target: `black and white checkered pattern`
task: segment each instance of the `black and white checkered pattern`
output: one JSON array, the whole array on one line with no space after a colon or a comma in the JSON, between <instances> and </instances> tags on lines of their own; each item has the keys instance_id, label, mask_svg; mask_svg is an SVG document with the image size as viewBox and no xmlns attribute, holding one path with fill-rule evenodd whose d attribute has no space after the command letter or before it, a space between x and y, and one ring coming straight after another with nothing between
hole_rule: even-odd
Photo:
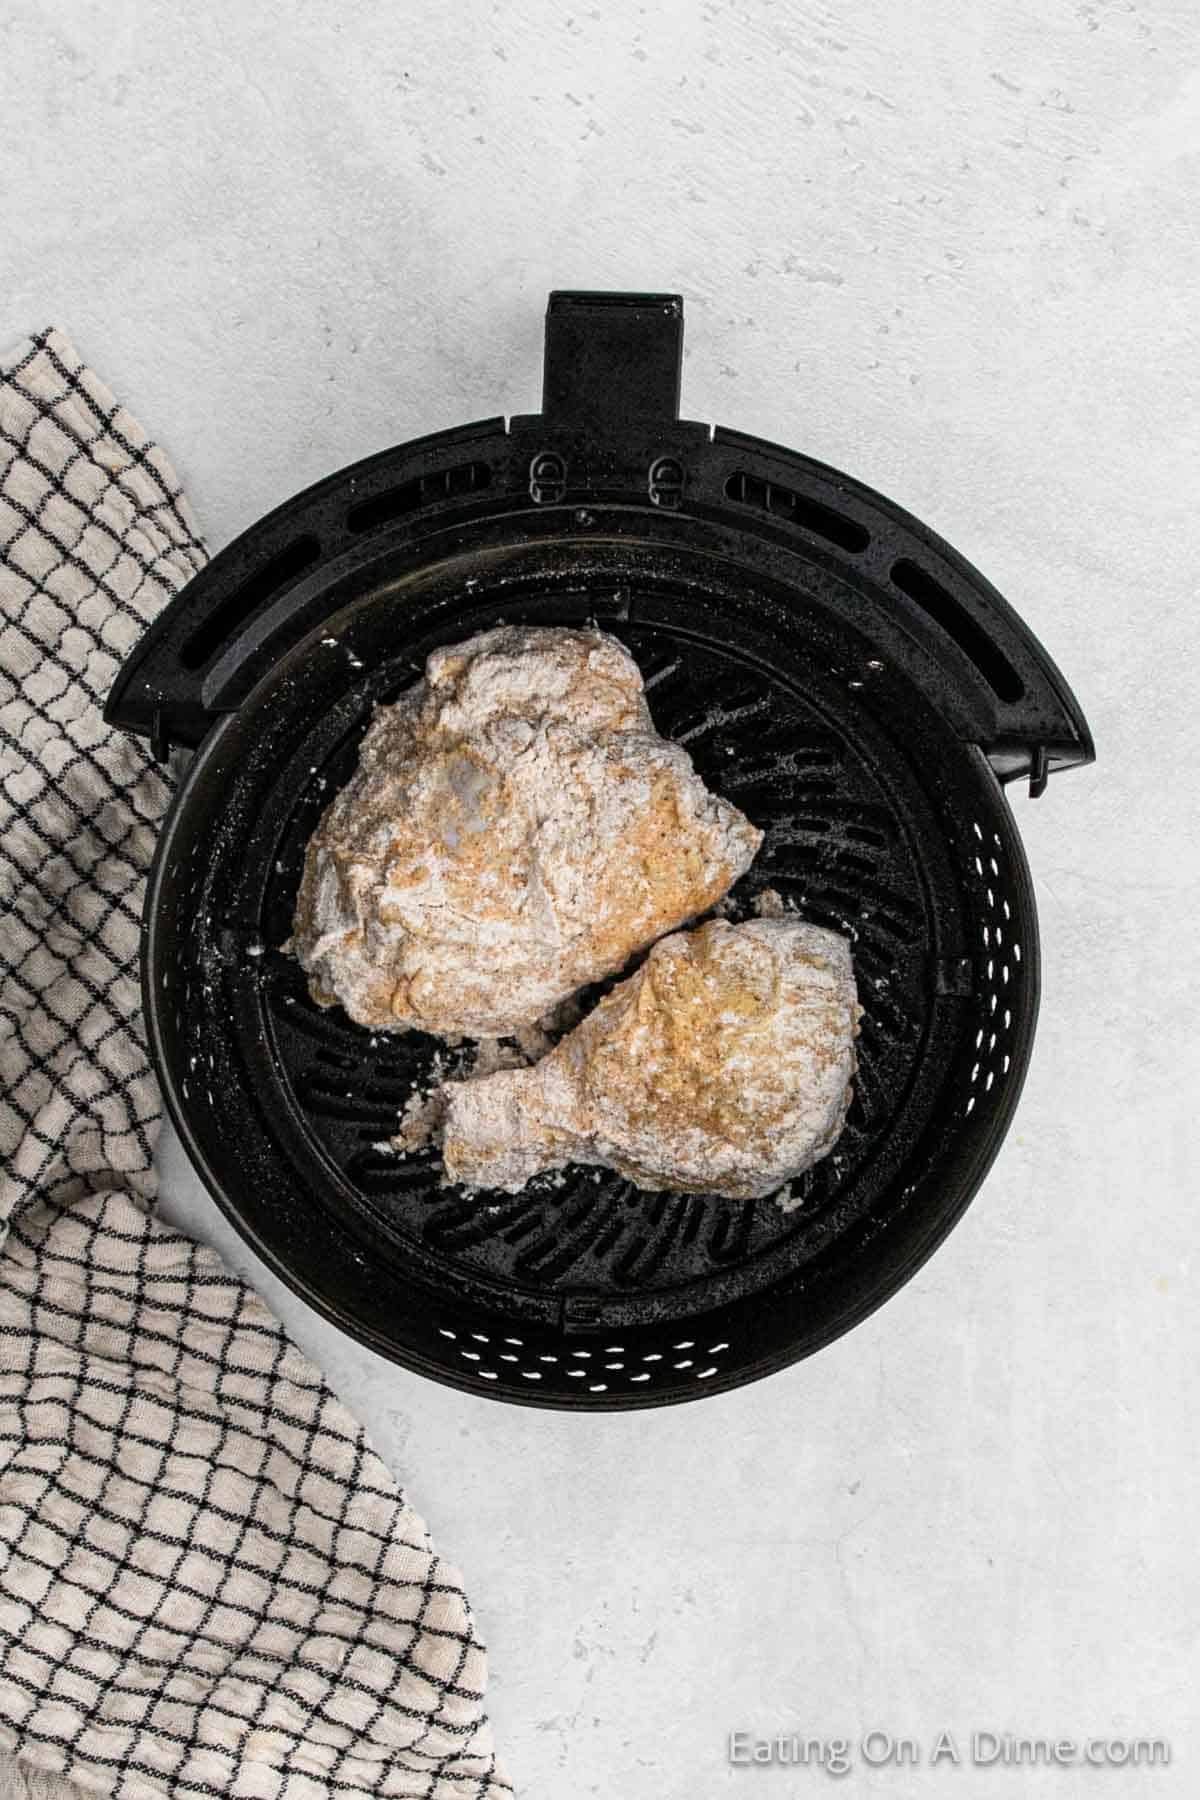
<instances>
[{"instance_id":1,"label":"black and white checkered pattern","mask_svg":"<svg viewBox=\"0 0 1200 1800\"><path fill-rule=\"evenodd\" d=\"M121 658L168 597L204 563L205 551L168 460L53 329L0 365L0 1748L83 1786L130 1799L150 1793L252 1800L331 1800L335 1794L493 1800L512 1791L496 1766L484 1704L485 1658L461 1584L353 1420L260 1302L214 1255L153 1219L152 1149L160 1108L138 1020L138 933L143 886L168 790L140 746L103 726L100 707Z\"/></svg>"}]
</instances>

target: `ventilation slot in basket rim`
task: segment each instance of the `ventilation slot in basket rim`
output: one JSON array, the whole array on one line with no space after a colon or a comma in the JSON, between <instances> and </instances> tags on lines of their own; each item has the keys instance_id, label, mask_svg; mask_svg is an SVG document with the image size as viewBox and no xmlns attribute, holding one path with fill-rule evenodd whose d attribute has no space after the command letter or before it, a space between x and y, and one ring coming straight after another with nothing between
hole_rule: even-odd
<instances>
[{"instance_id":1,"label":"ventilation slot in basket rim","mask_svg":"<svg viewBox=\"0 0 1200 1800\"><path fill-rule=\"evenodd\" d=\"M491 465L481 461L471 461L443 470L422 475L363 500L351 508L346 515L346 528L356 534L377 529L438 502L471 494L488 487L492 477Z\"/></svg>"},{"instance_id":2,"label":"ventilation slot in basket rim","mask_svg":"<svg viewBox=\"0 0 1200 1800\"><path fill-rule=\"evenodd\" d=\"M223 648L230 636L280 591L315 563L321 554L321 542L315 534L307 533L292 541L225 597L185 641L179 650L179 660L185 670L194 671L201 669Z\"/></svg>"},{"instance_id":3,"label":"ventilation slot in basket rim","mask_svg":"<svg viewBox=\"0 0 1200 1800\"><path fill-rule=\"evenodd\" d=\"M861 523L787 487L738 469L728 476L724 490L727 498L784 519L846 551L860 554L870 544L870 532Z\"/></svg>"},{"instance_id":4,"label":"ventilation slot in basket rim","mask_svg":"<svg viewBox=\"0 0 1200 1800\"><path fill-rule=\"evenodd\" d=\"M890 575L891 582L911 600L937 625L950 636L962 653L969 659L998 698L1007 703L1014 703L1024 698L1025 686L1020 675L1004 653L966 608L924 568L906 557L892 564Z\"/></svg>"}]
</instances>

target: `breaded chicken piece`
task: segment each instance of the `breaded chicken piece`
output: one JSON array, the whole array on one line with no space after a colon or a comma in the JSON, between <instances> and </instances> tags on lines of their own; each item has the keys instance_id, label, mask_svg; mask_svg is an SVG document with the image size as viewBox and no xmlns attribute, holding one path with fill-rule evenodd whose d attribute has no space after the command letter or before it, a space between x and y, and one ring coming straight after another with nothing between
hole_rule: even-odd
<instances>
[{"instance_id":1,"label":"breaded chicken piece","mask_svg":"<svg viewBox=\"0 0 1200 1800\"><path fill-rule=\"evenodd\" d=\"M443 1156L448 1179L471 1187L519 1191L533 1175L574 1161L611 1166L642 1188L705 1192L741 1199L769 1194L827 1154L840 1133L849 1103L859 1011L848 941L833 931L786 919L761 919L734 926L718 919L658 941L636 973L613 989L553 1051L532 1067L444 1085Z\"/></svg>"},{"instance_id":2,"label":"breaded chicken piece","mask_svg":"<svg viewBox=\"0 0 1200 1800\"><path fill-rule=\"evenodd\" d=\"M506 626L432 653L423 680L394 704L379 709L362 743L357 773L329 806L308 846L291 942L319 1005L341 1004L352 1019L375 1030L418 1030L446 1036L503 1037L527 1028L578 988L620 969L633 954L714 904L751 863L762 835L735 807L706 790L684 749L659 737L649 713L637 664L616 638L593 630Z\"/></svg>"}]
</instances>

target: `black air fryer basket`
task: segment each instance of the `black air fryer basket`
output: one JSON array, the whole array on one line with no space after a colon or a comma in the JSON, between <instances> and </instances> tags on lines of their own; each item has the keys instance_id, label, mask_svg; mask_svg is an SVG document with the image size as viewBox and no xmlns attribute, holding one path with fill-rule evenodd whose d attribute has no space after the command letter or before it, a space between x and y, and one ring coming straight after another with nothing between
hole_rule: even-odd
<instances>
[{"instance_id":1,"label":"black air fryer basket","mask_svg":"<svg viewBox=\"0 0 1200 1800\"><path fill-rule=\"evenodd\" d=\"M466 425L387 451L313 486L244 534L187 585L126 663L110 699L109 718L153 742L195 750L163 833L145 907L144 993L153 1054L174 1123L215 1198L263 1258L312 1304L384 1355L468 1391L548 1406L611 1409L685 1400L744 1383L813 1351L856 1323L911 1275L962 1214L998 1149L1022 1087L1038 1009L1038 933L1029 872L1001 783L1025 777L1037 796L1053 771L1092 759L1091 739L1077 703L1045 651L995 589L935 534L876 493L827 467L755 438L678 419L683 307L676 296L555 293L548 304L543 413ZM306 841L333 792L350 776L371 711L418 680L428 652L502 622L599 626L619 637L640 664L658 730L686 744L702 777L766 831L761 853L732 896L739 917L771 886L805 918L849 933L864 1010L854 1102L836 1151L793 1187L794 1206L635 1190L618 1175L582 1167L516 1195L468 1195L442 1185L435 1151L398 1158L385 1144L412 1089L427 1082L440 1046L420 1035L376 1036L311 1003L298 965L284 953Z\"/></svg>"}]
</instances>

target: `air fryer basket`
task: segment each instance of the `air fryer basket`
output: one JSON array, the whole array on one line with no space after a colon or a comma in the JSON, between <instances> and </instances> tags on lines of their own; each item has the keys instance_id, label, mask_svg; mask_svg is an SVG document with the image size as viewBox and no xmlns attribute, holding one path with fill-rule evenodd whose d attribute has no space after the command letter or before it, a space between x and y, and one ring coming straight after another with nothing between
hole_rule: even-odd
<instances>
[{"instance_id":1,"label":"air fryer basket","mask_svg":"<svg viewBox=\"0 0 1200 1800\"><path fill-rule=\"evenodd\" d=\"M1038 1008L1037 924L1027 866L1001 783L1026 774L1038 794L1052 770L1091 759L1091 742L1076 703L1044 651L994 589L927 529L860 484L776 446L676 419L683 315L673 296L552 295L542 415L482 422L390 451L313 487L251 529L187 586L129 660L110 699L109 717L153 740L195 748L161 840L145 908L144 992L153 1054L174 1121L214 1196L260 1253L313 1304L384 1354L447 1383L519 1402L606 1409L679 1401L743 1383L814 1350L855 1323L911 1275L965 1208L997 1150L1020 1092ZM855 1100L837 1150L792 1188L792 1205L637 1191L615 1174L576 1167L516 1195L472 1196L441 1186L434 1152L397 1157L385 1144L410 1093L455 1054L422 1035L375 1036L309 1001L298 966L284 954L305 843L334 790L349 777L370 712L418 679L428 651L501 622L597 624L623 640L642 668L657 728L687 745L703 778L766 830L762 852L731 898L738 917L770 886L805 917L850 933L864 1012Z\"/></svg>"}]
</instances>

